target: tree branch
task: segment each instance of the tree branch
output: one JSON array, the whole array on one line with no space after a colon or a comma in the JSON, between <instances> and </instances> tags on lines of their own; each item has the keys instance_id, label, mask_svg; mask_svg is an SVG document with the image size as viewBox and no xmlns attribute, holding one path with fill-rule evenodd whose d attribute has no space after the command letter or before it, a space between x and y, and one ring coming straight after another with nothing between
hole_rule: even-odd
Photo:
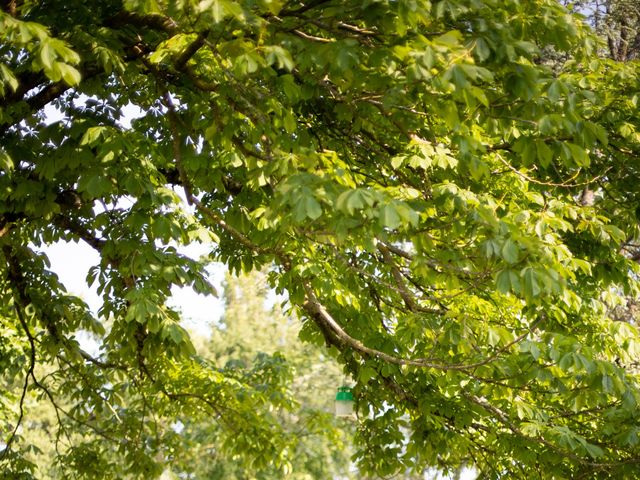
<instances>
[{"instance_id":1,"label":"tree branch","mask_svg":"<svg viewBox=\"0 0 640 480\"><path fill-rule=\"evenodd\" d=\"M177 33L178 28L178 24L170 17L159 14L150 13L148 14L141 14L129 11L123 10L106 20L105 25L111 28L116 29L128 25L139 27L144 27L162 31L172 34Z\"/></svg>"},{"instance_id":2,"label":"tree branch","mask_svg":"<svg viewBox=\"0 0 640 480\"><path fill-rule=\"evenodd\" d=\"M191 43L174 63L174 67L178 70L182 70L190 59L194 56L201 47L205 45L205 42L210 31L208 29L199 33L195 41Z\"/></svg>"},{"instance_id":3,"label":"tree branch","mask_svg":"<svg viewBox=\"0 0 640 480\"><path fill-rule=\"evenodd\" d=\"M472 370L491 363L499 359L502 354L526 338L541 319L534 321L525 332L484 360L468 364L453 364L437 363L431 360L422 358L416 359L407 359L394 356L366 346L360 341L350 336L334 319L317 298L310 284L302 279L306 300L303 306L304 311L324 330L329 330L335 337L338 343L332 342L336 347L347 346L358 352L376 357L388 363L434 369L444 371L459 371Z\"/></svg>"}]
</instances>

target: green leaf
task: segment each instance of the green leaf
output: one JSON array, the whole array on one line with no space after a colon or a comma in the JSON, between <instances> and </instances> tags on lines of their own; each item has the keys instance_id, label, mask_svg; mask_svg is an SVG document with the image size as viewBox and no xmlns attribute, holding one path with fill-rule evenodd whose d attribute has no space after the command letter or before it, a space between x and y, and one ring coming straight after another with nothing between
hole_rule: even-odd
<instances>
[{"instance_id":1,"label":"green leaf","mask_svg":"<svg viewBox=\"0 0 640 480\"><path fill-rule=\"evenodd\" d=\"M104 136L108 130L107 127L98 126L96 127L91 127L86 130L80 141L80 145L95 145L100 139L100 138Z\"/></svg>"},{"instance_id":2,"label":"green leaf","mask_svg":"<svg viewBox=\"0 0 640 480\"><path fill-rule=\"evenodd\" d=\"M41 43L40 48L40 60L43 66L47 70L52 70L53 66L56 56L55 52L51 44L47 39Z\"/></svg>"},{"instance_id":3,"label":"green leaf","mask_svg":"<svg viewBox=\"0 0 640 480\"><path fill-rule=\"evenodd\" d=\"M318 219L322 214L322 207L316 199L311 196L307 196L304 200L306 216L314 220Z\"/></svg>"},{"instance_id":4,"label":"green leaf","mask_svg":"<svg viewBox=\"0 0 640 480\"><path fill-rule=\"evenodd\" d=\"M462 36L460 32L456 30L451 30L433 39L433 43L437 45L448 47L454 47L460 43Z\"/></svg>"},{"instance_id":5,"label":"green leaf","mask_svg":"<svg viewBox=\"0 0 640 480\"><path fill-rule=\"evenodd\" d=\"M547 145L545 141L541 140L535 140L537 156L539 160L541 165L546 168L550 165L553 159L553 152L549 146Z\"/></svg>"},{"instance_id":6,"label":"green leaf","mask_svg":"<svg viewBox=\"0 0 640 480\"><path fill-rule=\"evenodd\" d=\"M201 8L208 8L211 13L213 21L216 23L220 23L225 17L230 16L240 19L244 16L244 12L241 6L236 2L229 0L209 0L201 3Z\"/></svg>"},{"instance_id":7,"label":"green leaf","mask_svg":"<svg viewBox=\"0 0 640 480\"><path fill-rule=\"evenodd\" d=\"M390 229L396 229L400 224L400 216L397 211L394 205L390 204L386 204L381 207L379 217L379 222L382 227L386 227Z\"/></svg>"},{"instance_id":8,"label":"green leaf","mask_svg":"<svg viewBox=\"0 0 640 480\"><path fill-rule=\"evenodd\" d=\"M350 215L354 215L355 211L364 208L366 203L366 194L359 190L347 190L340 195L337 199L336 203L336 207Z\"/></svg>"},{"instance_id":9,"label":"green leaf","mask_svg":"<svg viewBox=\"0 0 640 480\"><path fill-rule=\"evenodd\" d=\"M587 442L584 446L588 454L594 459L603 457L604 453L604 450L598 446L588 443Z\"/></svg>"},{"instance_id":10,"label":"green leaf","mask_svg":"<svg viewBox=\"0 0 640 480\"><path fill-rule=\"evenodd\" d=\"M521 272L521 276L523 280L524 286L524 293L527 298L533 298L539 295L541 291L538 281L538 276L534 269L530 267L525 267Z\"/></svg>"},{"instance_id":11,"label":"green leaf","mask_svg":"<svg viewBox=\"0 0 640 480\"><path fill-rule=\"evenodd\" d=\"M519 258L519 249L516 243L511 240L512 239L507 239L503 245L501 250L501 254L505 261L510 264L514 264L518 262Z\"/></svg>"},{"instance_id":12,"label":"green leaf","mask_svg":"<svg viewBox=\"0 0 640 480\"><path fill-rule=\"evenodd\" d=\"M363 366L365 367L360 368L358 375L358 380L363 383L367 383L370 379L376 378L377 374L377 373L374 368L367 366Z\"/></svg>"},{"instance_id":13,"label":"green leaf","mask_svg":"<svg viewBox=\"0 0 640 480\"><path fill-rule=\"evenodd\" d=\"M282 68L291 72L295 66L291 54L287 50L280 46L268 46L263 48L265 49L267 62L270 66L271 65L275 64L278 68Z\"/></svg>"},{"instance_id":14,"label":"green leaf","mask_svg":"<svg viewBox=\"0 0 640 480\"><path fill-rule=\"evenodd\" d=\"M13 170L14 168L14 163L12 158L11 157L4 149L0 148L0 169L5 172L9 172Z\"/></svg>"},{"instance_id":15,"label":"green leaf","mask_svg":"<svg viewBox=\"0 0 640 480\"><path fill-rule=\"evenodd\" d=\"M14 74L4 63L0 63L0 78L2 82L8 84L12 91L16 91L19 85L19 82Z\"/></svg>"},{"instance_id":16,"label":"green leaf","mask_svg":"<svg viewBox=\"0 0 640 480\"><path fill-rule=\"evenodd\" d=\"M79 71L73 67L67 64L58 62L57 65L60 70L63 79L68 85L73 86L78 85L81 80L81 75Z\"/></svg>"},{"instance_id":17,"label":"green leaf","mask_svg":"<svg viewBox=\"0 0 640 480\"><path fill-rule=\"evenodd\" d=\"M590 162L589 156L585 150L581 147L572 143L568 143L567 145L571 151L571 155L577 165L582 166L589 166Z\"/></svg>"},{"instance_id":18,"label":"green leaf","mask_svg":"<svg viewBox=\"0 0 640 480\"><path fill-rule=\"evenodd\" d=\"M479 61L481 62L489 58L491 54L491 50L488 43L484 38L481 37L476 39L475 47L474 48L474 52L477 56Z\"/></svg>"},{"instance_id":19,"label":"green leaf","mask_svg":"<svg viewBox=\"0 0 640 480\"><path fill-rule=\"evenodd\" d=\"M515 293L519 292L521 288L520 283L520 278L517 272L513 270L507 269L499 272L496 277L496 285L499 292L504 293L508 293L513 290Z\"/></svg>"}]
</instances>

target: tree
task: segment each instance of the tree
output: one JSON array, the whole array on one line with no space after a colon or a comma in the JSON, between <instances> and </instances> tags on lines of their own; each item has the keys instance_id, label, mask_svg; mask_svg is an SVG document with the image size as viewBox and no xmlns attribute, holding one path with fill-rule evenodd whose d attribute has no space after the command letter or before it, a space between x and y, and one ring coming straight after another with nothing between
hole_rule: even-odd
<instances>
[{"instance_id":1,"label":"tree","mask_svg":"<svg viewBox=\"0 0 640 480\"><path fill-rule=\"evenodd\" d=\"M606 42L607 55L611 58L620 61L628 61L640 58L640 8L636 2L628 0L598 0L588 1L569 2L563 1L565 5L569 4L575 10L584 14L597 33L603 37Z\"/></svg>"},{"instance_id":2,"label":"tree","mask_svg":"<svg viewBox=\"0 0 640 480\"><path fill-rule=\"evenodd\" d=\"M446 470L472 464L484 477L638 478L638 332L630 323L611 319L615 308L638 293L638 266L628 253L638 234L638 65L598 57L599 42L586 25L553 0L325 1L212 0L136 1L101 3L5 1L0 19L2 44L1 155L2 330L10 333L2 359L8 381L74 407L59 414L85 441L69 442L63 461L89 476L105 475L104 440L125 460L122 468L132 475L152 476L173 460L177 441L170 422L159 429L155 420L211 414L219 421L226 453L284 470L295 443L273 412L288 408L281 368L270 362L241 382L197 358L166 299L173 284L208 292L205 263L180 255L174 245L211 241L211 256L238 272L270 267L270 284L287 297L303 320L302 339L328 348L356 381L358 466L381 475L433 466ZM91 275L105 301L96 319L78 299L66 295L37 246L58 240L85 241L102 255ZM16 434L24 412L24 395L16 395L14 413L3 417L7 438L2 460L13 473L23 470ZM82 351L72 335L81 328L101 335L102 353L96 358ZM540 58L544 46L570 59L552 69ZM121 111L132 103L143 111L129 126ZM47 123L43 107L59 108L64 119ZM55 369L45 379L35 367L41 364ZM103 319L113 319L108 333L103 331ZM125 391L131 400L124 406L118 397Z\"/></svg>"},{"instance_id":3,"label":"tree","mask_svg":"<svg viewBox=\"0 0 640 480\"><path fill-rule=\"evenodd\" d=\"M336 387L343 380L340 370L335 362L321 353L318 348L297 342L298 321L283 314L278 305L268 308L264 305L268 300L265 275L261 271L238 277L227 276L224 289L225 311L222 323L214 328L212 337L202 356L209 359L212 363L223 367L225 375L241 379L250 371L267 362L274 362L290 370L286 395L296 404L290 411L281 413L279 420L285 430L293 433L299 438L291 455L291 464L287 469L287 478L297 479L328 478L351 479L350 427L347 422L335 419L332 410ZM179 464L170 466L174 472L189 472L197 478L241 479L245 478L282 479L282 472L271 465L253 474L247 465L225 457L219 448L219 428L217 424L196 418L186 423L181 435L187 439L188 446L184 448Z\"/></svg>"},{"instance_id":4,"label":"tree","mask_svg":"<svg viewBox=\"0 0 640 480\"><path fill-rule=\"evenodd\" d=\"M286 467L287 478L297 479L322 478L352 478L351 450L350 445L351 429L348 422L334 418L332 396L341 379L341 373L336 363L322 354L318 348L297 342L298 322L284 315L279 307L266 308L267 294L264 274L260 271L237 278L228 276L225 284L224 295L226 302L224 321L214 327L213 339L195 336L194 341L202 345L199 356L213 368L218 365L223 375L244 383L255 382L255 373L269 364L286 371L284 393L292 404L290 411L278 411L278 421L286 431L294 433L298 439L291 456L291 464ZM171 421L175 435L172 444L174 450L172 462L165 462L161 478L198 478L231 480L244 478L281 479L283 472L270 463L256 470L249 464L227 456L223 447L224 437L217 422L209 416L191 415L186 417L156 419L156 425ZM64 435L74 435L73 429L62 431L62 439L56 439L56 410L47 399L32 394L27 397L25 404L26 415L21 440L27 448L25 460L37 466L37 478L60 479L68 478L69 470L56 462L56 451L64 441ZM108 452L108 476L121 478L131 476L118 465L121 461L116 452ZM259 330L266 332L262 338L247 334ZM124 398L122 403L127 404L129 399ZM269 332L281 334L269 336Z\"/></svg>"}]
</instances>

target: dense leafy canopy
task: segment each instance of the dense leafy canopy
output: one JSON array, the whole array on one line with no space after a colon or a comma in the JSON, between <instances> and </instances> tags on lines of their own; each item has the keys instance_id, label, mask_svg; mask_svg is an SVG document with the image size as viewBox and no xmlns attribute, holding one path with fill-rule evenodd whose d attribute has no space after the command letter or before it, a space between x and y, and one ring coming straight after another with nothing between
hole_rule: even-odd
<instances>
[{"instance_id":1,"label":"dense leafy canopy","mask_svg":"<svg viewBox=\"0 0 640 480\"><path fill-rule=\"evenodd\" d=\"M554 0L304 0L138 0L96 1L1 1L0 41L0 242L2 256L0 361L5 382L19 387L2 396L1 422L8 437L1 459L7 472L28 474L22 445L16 438L26 391L36 391L57 406L61 464L94 479L117 467L130 476L153 477L172 461L182 442L175 430L154 431L153 418L173 419L202 415L218 417L220 445L228 455L244 455L251 466L287 470L296 440L277 418L291 404L284 387L287 374L275 356L237 376L196 356L177 313L165 305L172 286L190 286L199 292L210 292L205 267L212 259L224 262L234 273L269 267L271 286L287 295L291 308L303 318L302 339L327 346L356 383L358 467L382 475L434 466L446 471L468 463L485 477L637 478L640 460L639 383L640 339L631 319L614 313L638 292L636 254L640 133L638 64L599 57L603 46L587 25ZM87 242L102 258L89 276L104 300L96 316L79 299L66 294L38 247L59 240ZM103 349L97 358L83 351L74 336L80 329L96 333ZM211 244L210 257L194 261L175 247L195 242ZM49 122L44 107L55 106L64 118ZM122 111L140 109L134 121Z\"/></svg>"},{"instance_id":2,"label":"dense leafy canopy","mask_svg":"<svg viewBox=\"0 0 640 480\"><path fill-rule=\"evenodd\" d=\"M269 308L266 304L273 302L266 289L264 272L254 272L237 278L228 276L223 291L225 302L223 319L212 326L212 337L208 338L196 332L192 332L192 340L202 362L219 369L223 375L243 383L254 383L259 377L254 374L269 365L277 371L282 380L278 390L270 394L289 397L287 409L279 409L274 418L282 429L296 435L297 442L290 444L289 463L278 467L273 462L258 466L231 456L221 446L225 440L224 430L219 427L219 418L196 411L187 415L152 419L154 431L171 430L170 443L164 439L163 451L172 448L170 461L162 461L162 480L182 478L200 478L214 480L237 480L249 478L260 480L280 480L284 476L293 480L306 480L314 478L357 478L350 460L352 452L350 445L353 428L327 410L327 404L342 376L337 364L326 357L319 348L297 341L298 321L283 314L278 305ZM52 440L57 426L55 407L47 400L32 394L25 399L25 418L19 442L29 446L24 458L38 466L36 477L65 480L76 473L62 462L56 462L56 447ZM116 451L108 450L103 454L110 462L106 478L128 478L128 467ZM123 411L130 408L129 401L136 402L125 394L119 403L118 416L126 422ZM77 427L69 423L69 431L77 431ZM82 437L74 434L73 441L78 442ZM57 447L62 449L64 441ZM161 461L164 455L156 457Z\"/></svg>"}]
</instances>

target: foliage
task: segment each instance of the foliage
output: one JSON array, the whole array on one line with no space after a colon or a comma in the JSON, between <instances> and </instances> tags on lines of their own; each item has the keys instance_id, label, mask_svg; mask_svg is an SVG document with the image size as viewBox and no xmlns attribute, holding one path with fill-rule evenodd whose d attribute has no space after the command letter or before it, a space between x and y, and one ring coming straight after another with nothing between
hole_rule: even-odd
<instances>
[{"instance_id":1,"label":"foliage","mask_svg":"<svg viewBox=\"0 0 640 480\"><path fill-rule=\"evenodd\" d=\"M226 301L224 321L213 328L213 338L194 336L194 342L203 345L199 353L202 362L240 383L255 382L255 373L264 370L266 366L277 369L284 386L281 392L270 391L272 395L285 395L292 404L290 410L277 411L277 419L284 429L296 435L297 440L289 457L291 463L284 467L285 476L292 479L329 478L351 479L350 429L348 422L335 419L331 410L336 387L342 380L337 364L320 353L318 348L296 342L299 323L284 315L278 307L266 308L267 295L263 272L255 272L238 278L227 276L224 295ZM198 478L231 480L244 478L281 479L284 473L270 462L258 468L227 455L223 445L225 439L217 418L207 415L193 414L189 416L154 418L154 430L171 431L173 454L171 460L163 463L161 478ZM73 429L62 430L62 438L56 438L56 410L45 397L38 399L33 393L27 397L21 442L26 446L25 459L37 466L37 478L68 478L69 470L56 463L57 450L63 450L67 439L72 445L76 440ZM117 466L121 460L117 452L109 451L107 455L108 476L122 478L131 476ZM247 335L261 330L264 336ZM123 403L130 401L124 394Z\"/></svg>"},{"instance_id":2,"label":"foliage","mask_svg":"<svg viewBox=\"0 0 640 480\"><path fill-rule=\"evenodd\" d=\"M108 448L119 453L125 474L152 477L176 457L179 440L171 429L155 430L154 418L216 417L226 454L243 455L249 465L285 470L296 443L277 416L292 405L284 389L286 374L274 361L259 364L242 379L198 359L175 313L164 304L174 284L210 292L202 261L181 256L175 245L211 241L211 258L225 262L234 273L271 266L270 285L283 292L303 319L302 339L326 346L356 381L358 468L381 475L433 466L446 470L472 464L483 477L638 478L639 391L636 367L640 353L638 333L630 323L612 320L613 310L638 292L638 266L628 253L638 236L639 64L597 57L601 45L588 27L553 0L401 0L397 1L143 0L91 2L3 2L0 131L0 241L5 262L0 286L5 380L47 396L79 440L69 441L60 464L91 478L109 475ZM100 253L101 261L90 274L104 300L96 318L61 286L37 247L58 240L85 241ZM25 408L19 392L1 399L17 409L2 417L8 445L1 459L13 475L29 471L13 431ZM83 328L101 337L102 352L97 359L81 350L73 334ZM552 68L543 61L543 47L569 58ZM43 107L56 106L64 118L47 123ZM132 104L142 109L129 125L122 110ZM36 366L54 368L46 377Z\"/></svg>"},{"instance_id":3,"label":"foliage","mask_svg":"<svg viewBox=\"0 0 640 480\"><path fill-rule=\"evenodd\" d=\"M235 377L268 361L280 362L280 367L290 369L287 395L296 405L291 411L281 411L279 421L287 431L294 433L298 440L290 454L291 462L286 477L299 480L322 478L351 478L351 429L348 421L335 419L333 415L333 396L343 377L335 361L326 357L318 348L297 342L299 322L283 313L278 304L269 308L264 304L270 301L263 272L254 272L237 278L228 275L225 284L225 313L221 325L215 326L208 348L202 353L214 364L223 366L225 375ZM185 448L187 455L182 465L197 465L194 478L246 479L246 465L231 459L220 458L217 462L211 462L206 454L207 446L218 445L219 429L217 425L196 420L185 427L184 436L193 443L194 448ZM255 477L261 479L281 479L283 473L269 465Z\"/></svg>"},{"instance_id":4,"label":"foliage","mask_svg":"<svg viewBox=\"0 0 640 480\"><path fill-rule=\"evenodd\" d=\"M627 61L640 58L640 6L634 0L613 0L595 1L591 0L572 2L563 1L564 4L569 4L574 10L585 15L589 23L606 41L606 55L618 61Z\"/></svg>"}]
</instances>

